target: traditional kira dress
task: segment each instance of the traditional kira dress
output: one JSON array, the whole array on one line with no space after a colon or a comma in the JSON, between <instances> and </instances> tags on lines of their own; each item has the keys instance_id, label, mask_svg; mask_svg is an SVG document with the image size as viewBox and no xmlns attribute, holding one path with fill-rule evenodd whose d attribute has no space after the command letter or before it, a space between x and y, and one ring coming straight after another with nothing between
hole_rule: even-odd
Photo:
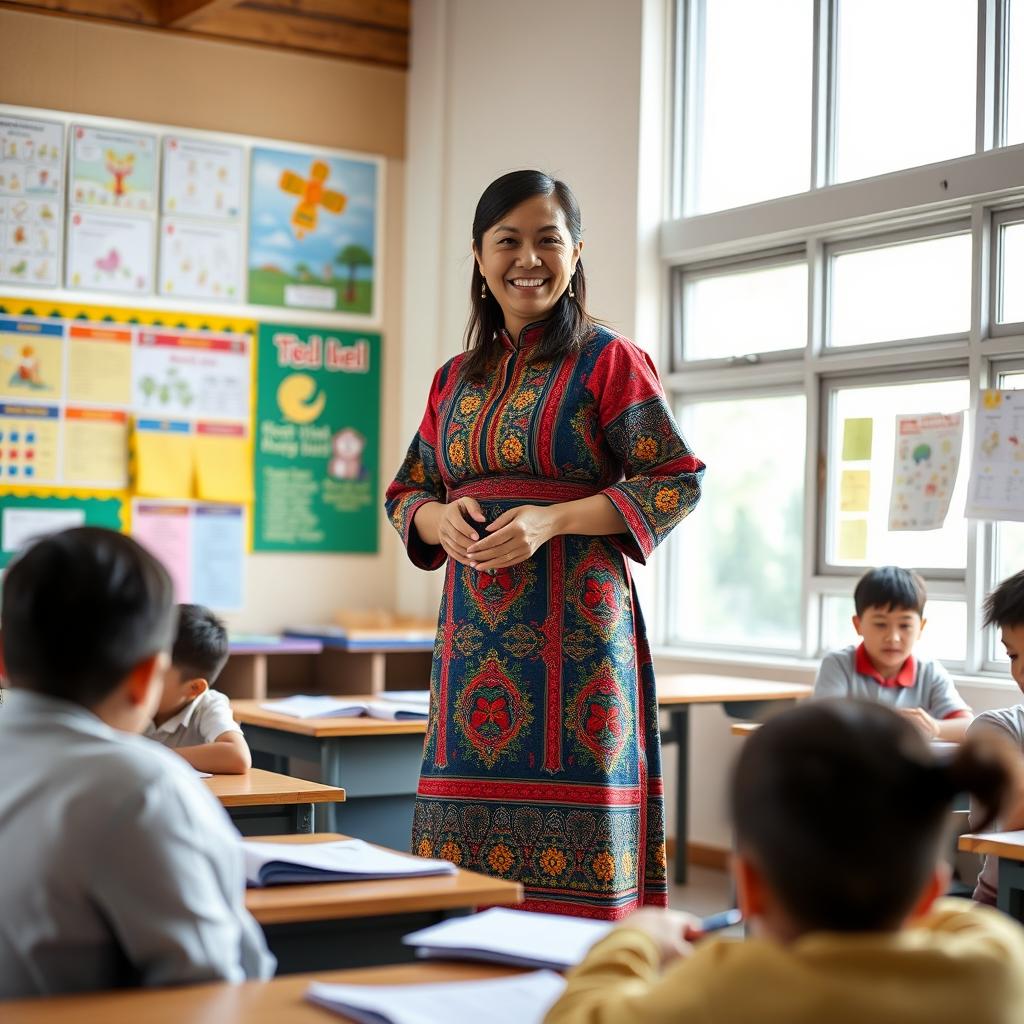
<instances>
[{"instance_id":1,"label":"traditional kira dress","mask_svg":"<svg viewBox=\"0 0 1024 1024\"><path fill-rule=\"evenodd\" d=\"M615 919L643 904L667 904L660 738L653 669L641 613L624 555L641 563L698 502L703 465L690 450L674 422L652 362L635 344L601 327L579 354L538 363L529 356L545 325L525 327L518 348L504 332L499 365L484 383L459 381L460 354L435 374L422 424L386 497L388 513L415 565L430 570L447 564L431 677L431 708L414 816L412 850L424 856L443 856L461 866L524 883L527 909ZM622 514L630 532L609 537L559 536L524 562L493 573L473 570L420 540L411 522L421 503L471 496L479 500L489 523L515 505L561 503L601 492Z\"/></svg>"}]
</instances>

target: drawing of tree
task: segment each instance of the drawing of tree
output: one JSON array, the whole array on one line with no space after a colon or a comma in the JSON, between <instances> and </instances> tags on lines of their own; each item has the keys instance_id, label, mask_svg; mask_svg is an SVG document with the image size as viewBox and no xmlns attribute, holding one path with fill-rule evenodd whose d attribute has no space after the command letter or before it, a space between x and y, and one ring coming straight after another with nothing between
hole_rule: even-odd
<instances>
[{"instance_id":1,"label":"drawing of tree","mask_svg":"<svg viewBox=\"0 0 1024 1024\"><path fill-rule=\"evenodd\" d=\"M361 246L352 244L341 250L335 259L335 263L347 267L349 275L345 293L345 301L351 303L355 301L356 275L358 267L373 266L373 258L370 252Z\"/></svg>"}]
</instances>

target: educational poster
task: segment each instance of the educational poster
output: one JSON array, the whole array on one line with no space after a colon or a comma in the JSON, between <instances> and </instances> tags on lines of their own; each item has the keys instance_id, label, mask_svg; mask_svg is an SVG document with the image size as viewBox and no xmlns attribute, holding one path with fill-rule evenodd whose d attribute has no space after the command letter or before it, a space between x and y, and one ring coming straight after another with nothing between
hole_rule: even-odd
<instances>
[{"instance_id":1,"label":"educational poster","mask_svg":"<svg viewBox=\"0 0 1024 1024\"><path fill-rule=\"evenodd\" d=\"M54 484L59 482L59 445L60 423L58 406L0 403L0 484L5 486L18 485Z\"/></svg>"},{"instance_id":2,"label":"educational poster","mask_svg":"<svg viewBox=\"0 0 1024 1024\"><path fill-rule=\"evenodd\" d=\"M240 335L223 336L158 327L146 327L139 330L138 344L134 354L133 378L134 406L141 414L157 417L248 421L250 412L251 378L250 345L248 337Z\"/></svg>"},{"instance_id":3,"label":"educational poster","mask_svg":"<svg viewBox=\"0 0 1024 1024\"><path fill-rule=\"evenodd\" d=\"M73 207L141 213L156 212L156 135L112 129L72 125L69 201Z\"/></svg>"},{"instance_id":4,"label":"educational poster","mask_svg":"<svg viewBox=\"0 0 1024 1024\"><path fill-rule=\"evenodd\" d=\"M153 290L153 223L152 219L98 214L75 210L69 217L66 279L67 287L132 294L146 294Z\"/></svg>"},{"instance_id":5,"label":"educational poster","mask_svg":"<svg viewBox=\"0 0 1024 1024\"><path fill-rule=\"evenodd\" d=\"M974 445L966 513L969 518L996 520L1024 521L1024 390L987 390L982 393L975 422Z\"/></svg>"},{"instance_id":6,"label":"educational poster","mask_svg":"<svg viewBox=\"0 0 1024 1024\"><path fill-rule=\"evenodd\" d=\"M944 525L958 472L963 433L963 412L954 414L902 415L896 417L895 456L889 515L889 530L920 531L939 529Z\"/></svg>"},{"instance_id":7,"label":"educational poster","mask_svg":"<svg viewBox=\"0 0 1024 1024\"><path fill-rule=\"evenodd\" d=\"M379 308L379 230L381 161L257 148L252 151L248 269L248 302L258 305L300 308L357 314L373 318Z\"/></svg>"},{"instance_id":8,"label":"educational poster","mask_svg":"<svg viewBox=\"0 0 1024 1024\"><path fill-rule=\"evenodd\" d=\"M242 208L243 173L245 152L241 146L220 143L213 140L167 135L163 140L162 207L164 214L190 217L235 220L240 216Z\"/></svg>"},{"instance_id":9,"label":"educational poster","mask_svg":"<svg viewBox=\"0 0 1024 1024\"><path fill-rule=\"evenodd\" d=\"M6 566L14 554L41 536L82 525L97 526L120 530L125 526L123 519L124 500L122 495L84 495L67 492L59 492L46 496L27 494L0 494L0 567Z\"/></svg>"},{"instance_id":10,"label":"educational poster","mask_svg":"<svg viewBox=\"0 0 1024 1024\"><path fill-rule=\"evenodd\" d=\"M77 408L68 406L65 410L65 422L62 479L66 484L124 490L128 485L128 415L124 410Z\"/></svg>"},{"instance_id":11,"label":"educational poster","mask_svg":"<svg viewBox=\"0 0 1024 1024\"><path fill-rule=\"evenodd\" d=\"M19 401L27 399L41 401L60 398L63 393L63 368L64 328L61 323L29 322L18 319L0 318L0 398Z\"/></svg>"},{"instance_id":12,"label":"educational poster","mask_svg":"<svg viewBox=\"0 0 1024 1024\"><path fill-rule=\"evenodd\" d=\"M380 335L261 324L258 337L258 382L255 456L256 520L254 524L254 550L267 551L376 552L380 381Z\"/></svg>"},{"instance_id":13,"label":"educational poster","mask_svg":"<svg viewBox=\"0 0 1024 1024\"><path fill-rule=\"evenodd\" d=\"M30 284L35 286L54 287L58 284L63 221L64 125L52 122L3 115L0 119L0 283Z\"/></svg>"},{"instance_id":14,"label":"educational poster","mask_svg":"<svg viewBox=\"0 0 1024 1024\"><path fill-rule=\"evenodd\" d=\"M160 294L180 298L195 298L221 302L237 302L241 300L242 285L241 278L242 260L241 229L229 223L185 221L167 216L160 224Z\"/></svg>"},{"instance_id":15,"label":"educational poster","mask_svg":"<svg viewBox=\"0 0 1024 1024\"><path fill-rule=\"evenodd\" d=\"M132 535L160 559L172 577L177 601L199 603L220 611L236 610L242 607L244 599L244 560L246 527L244 507L237 505L213 505L190 502L157 502L136 500L133 504Z\"/></svg>"},{"instance_id":16,"label":"educational poster","mask_svg":"<svg viewBox=\"0 0 1024 1024\"><path fill-rule=\"evenodd\" d=\"M69 326L68 379L67 397L70 402L91 403L119 407L129 407L132 401L132 349L133 331L127 326L87 323L73 323Z\"/></svg>"}]
</instances>

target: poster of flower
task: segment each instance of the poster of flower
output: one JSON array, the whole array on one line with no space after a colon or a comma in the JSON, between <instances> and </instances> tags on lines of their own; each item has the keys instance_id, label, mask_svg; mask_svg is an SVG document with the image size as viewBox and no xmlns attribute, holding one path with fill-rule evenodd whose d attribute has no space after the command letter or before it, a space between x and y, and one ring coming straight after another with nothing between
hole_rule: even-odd
<instances>
[{"instance_id":1,"label":"poster of flower","mask_svg":"<svg viewBox=\"0 0 1024 1024\"><path fill-rule=\"evenodd\" d=\"M252 151L248 269L248 298L249 304L348 313L376 320L380 306L380 193L383 164L381 159L348 157L327 153L256 148Z\"/></svg>"}]
</instances>

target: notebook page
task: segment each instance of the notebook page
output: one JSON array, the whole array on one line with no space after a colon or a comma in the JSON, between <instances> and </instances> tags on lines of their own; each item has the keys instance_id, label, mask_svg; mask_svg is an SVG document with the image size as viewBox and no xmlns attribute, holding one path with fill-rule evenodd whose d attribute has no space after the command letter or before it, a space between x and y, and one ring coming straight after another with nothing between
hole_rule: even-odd
<instances>
[{"instance_id":1,"label":"notebook page","mask_svg":"<svg viewBox=\"0 0 1024 1024\"><path fill-rule=\"evenodd\" d=\"M306 993L307 1000L362 1022L397 1024L436 1024L441 1021L457 1024L464 1022L486 1022L490 1024L539 1024L564 989L565 980L553 972L539 971L507 978L447 983L411 985L337 985L313 982Z\"/></svg>"},{"instance_id":2,"label":"notebook page","mask_svg":"<svg viewBox=\"0 0 1024 1024\"><path fill-rule=\"evenodd\" d=\"M331 717L356 717L364 713L367 704L357 701L348 701L325 695L294 695L282 699L261 703L261 708L298 718Z\"/></svg>"}]
</instances>

